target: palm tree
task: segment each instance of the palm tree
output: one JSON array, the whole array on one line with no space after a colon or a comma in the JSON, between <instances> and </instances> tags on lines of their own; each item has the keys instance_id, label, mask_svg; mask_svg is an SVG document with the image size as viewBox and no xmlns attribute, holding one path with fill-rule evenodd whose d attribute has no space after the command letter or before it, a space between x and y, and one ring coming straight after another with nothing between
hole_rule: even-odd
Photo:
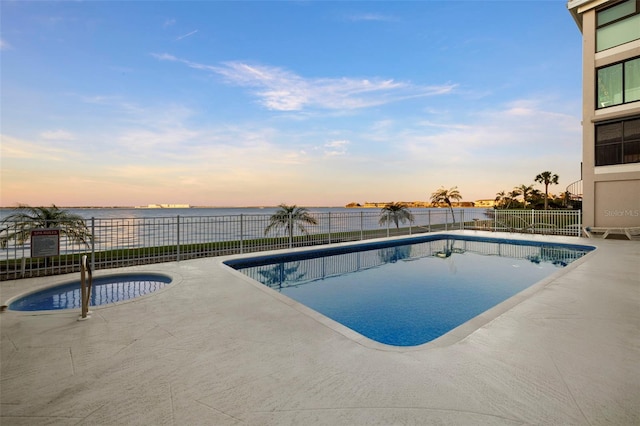
<instances>
[{"instance_id":1,"label":"palm tree","mask_svg":"<svg viewBox=\"0 0 640 426\"><path fill-rule=\"evenodd\" d=\"M548 206L548 186L551 184L558 184L559 175L553 174L549 171L544 171L536 176L535 182L542 183L545 185L544 209L547 210Z\"/></svg>"},{"instance_id":2,"label":"palm tree","mask_svg":"<svg viewBox=\"0 0 640 426\"><path fill-rule=\"evenodd\" d=\"M457 186L448 190L443 187L431 194L431 204L439 204L443 203L449 206L452 214L453 222L455 224L455 219L451 200L461 201L462 197L458 190Z\"/></svg>"},{"instance_id":3,"label":"palm tree","mask_svg":"<svg viewBox=\"0 0 640 426\"><path fill-rule=\"evenodd\" d=\"M281 262L270 268L257 271L262 277L259 281L272 288L279 290L290 285L302 279L307 273L299 273L298 270L300 266L299 261L292 265L293 264L285 264L285 262Z\"/></svg>"},{"instance_id":4,"label":"palm tree","mask_svg":"<svg viewBox=\"0 0 640 426\"><path fill-rule=\"evenodd\" d=\"M566 191L562 193L559 198L562 200L562 206L566 208L569 207L571 200L571 193L570 191Z\"/></svg>"},{"instance_id":5,"label":"palm tree","mask_svg":"<svg viewBox=\"0 0 640 426\"><path fill-rule=\"evenodd\" d=\"M0 230L0 247L5 248L10 240L14 240L19 244L23 244L30 239L31 230L45 228L59 228L60 234L65 236L71 241L84 244L88 246L91 241L93 241L93 237L85 222L85 219L79 215L71 213L69 211L61 209L54 205L50 207L31 207L20 203L15 209L15 213L11 214L2 220L3 229Z\"/></svg>"},{"instance_id":6,"label":"palm tree","mask_svg":"<svg viewBox=\"0 0 640 426\"><path fill-rule=\"evenodd\" d=\"M380 259L384 264L391 263L395 263L400 260L408 259L411 255L411 246L396 246L394 247L390 247L384 248L379 250L378 254Z\"/></svg>"},{"instance_id":7,"label":"palm tree","mask_svg":"<svg viewBox=\"0 0 640 426\"><path fill-rule=\"evenodd\" d=\"M495 199L494 199L496 207L501 207L506 201L507 196L504 190L497 193Z\"/></svg>"},{"instance_id":8,"label":"palm tree","mask_svg":"<svg viewBox=\"0 0 640 426\"><path fill-rule=\"evenodd\" d=\"M496 204L496 208L508 209L510 206L513 200L513 194L511 193L507 193L507 192L503 190L495 194L496 195L495 200Z\"/></svg>"},{"instance_id":9,"label":"palm tree","mask_svg":"<svg viewBox=\"0 0 640 426\"><path fill-rule=\"evenodd\" d=\"M449 258L454 252L454 248L455 240L450 239L446 239L448 240L445 240L445 244L443 250L435 251L434 256L441 258Z\"/></svg>"},{"instance_id":10,"label":"palm tree","mask_svg":"<svg viewBox=\"0 0 640 426\"><path fill-rule=\"evenodd\" d=\"M516 200L519 195L520 195L520 191L514 188L514 190L509 192L508 195L508 204L506 208L507 209L510 207L511 203L515 202L517 203L518 201Z\"/></svg>"},{"instance_id":11,"label":"palm tree","mask_svg":"<svg viewBox=\"0 0 640 426\"><path fill-rule=\"evenodd\" d=\"M542 192L540 190L536 189L532 189L532 190L529 196L530 205L534 208L539 207L542 202L544 205L543 200L544 196Z\"/></svg>"},{"instance_id":12,"label":"palm tree","mask_svg":"<svg viewBox=\"0 0 640 426\"><path fill-rule=\"evenodd\" d=\"M293 205L290 206L283 203L278 206L279 208L270 218L270 222L264 232L266 236L271 230L285 229L289 235L290 243L293 239L294 228L298 228L303 234L309 234L305 226L306 225L318 225L318 220L311 215L306 208Z\"/></svg>"},{"instance_id":13,"label":"palm tree","mask_svg":"<svg viewBox=\"0 0 640 426\"><path fill-rule=\"evenodd\" d=\"M514 190L517 190L519 194L523 196L523 208L527 208L527 203L530 197L533 190L533 186L531 185L525 185L523 184L518 187L514 188Z\"/></svg>"},{"instance_id":14,"label":"palm tree","mask_svg":"<svg viewBox=\"0 0 640 426\"><path fill-rule=\"evenodd\" d=\"M410 211L405 203L399 202L393 202L386 205L381 210L381 216L379 222L381 226L391 222L395 223L397 229L399 229L399 223L403 223L408 220L411 224L414 220L414 216Z\"/></svg>"}]
</instances>

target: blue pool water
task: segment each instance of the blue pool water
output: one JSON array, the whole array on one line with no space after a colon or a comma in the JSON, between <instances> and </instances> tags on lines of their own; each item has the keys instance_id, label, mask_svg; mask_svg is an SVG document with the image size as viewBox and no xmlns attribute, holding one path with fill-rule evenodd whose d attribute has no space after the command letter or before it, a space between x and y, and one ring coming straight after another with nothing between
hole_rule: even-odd
<instances>
[{"instance_id":1,"label":"blue pool water","mask_svg":"<svg viewBox=\"0 0 640 426\"><path fill-rule=\"evenodd\" d=\"M294 254L264 256L248 259L237 259L225 262L229 266L375 341L394 346L413 346L428 342L446 333L548 276L589 252L594 247L573 245L544 244L518 241L445 236L432 236L397 242L374 243Z\"/></svg>"},{"instance_id":2,"label":"blue pool water","mask_svg":"<svg viewBox=\"0 0 640 426\"><path fill-rule=\"evenodd\" d=\"M127 275L116 275L94 278L91 296L90 306L97 306L127 300L153 292L172 282L170 277L159 274L129 274ZM9 310L26 311L51 310L81 308L80 280L58 286L49 288L23 296L9 304Z\"/></svg>"}]
</instances>

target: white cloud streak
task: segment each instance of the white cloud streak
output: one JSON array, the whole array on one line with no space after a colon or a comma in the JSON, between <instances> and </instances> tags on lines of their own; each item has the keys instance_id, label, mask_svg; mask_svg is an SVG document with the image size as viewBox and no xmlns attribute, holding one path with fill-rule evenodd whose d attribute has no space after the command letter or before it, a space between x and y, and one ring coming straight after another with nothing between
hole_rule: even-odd
<instances>
[{"instance_id":1,"label":"white cloud streak","mask_svg":"<svg viewBox=\"0 0 640 426\"><path fill-rule=\"evenodd\" d=\"M197 29L195 30L183 35L176 38L176 41L178 41L191 36L197 33L198 31Z\"/></svg>"},{"instance_id":2,"label":"white cloud streak","mask_svg":"<svg viewBox=\"0 0 640 426\"><path fill-rule=\"evenodd\" d=\"M470 188L477 186L482 182L492 190L508 189L522 183L526 183L542 170L551 170L560 174L563 186L570 183L579 171L579 162L581 146L581 131L579 119L574 116L546 110L531 101L516 101L500 108L480 112L473 118L462 123L453 123L431 126L432 123L421 123L397 137L404 142L397 147L406 158L422 159L425 169L431 172L431 176L446 180L439 183L446 184L447 179L454 180L456 184Z\"/></svg>"},{"instance_id":3,"label":"white cloud streak","mask_svg":"<svg viewBox=\"0 0 640 426\"><path fill-rule=\"evenodd\" d=\"M32 141L14 137L7 135L0 135L0 156L6 165L8 160L41 160L50 162L54 161L58 162L69 158L78 159L78 153L69 148L51 144L50 140L44 141Z\"/></svg>"},{"instance_id":4,"label":"white cloud streak","mask_svg":"<svg viewBox=\"0 0 640 426\"><path fill-rule=\"evenodd\" d=\"M63 130L57 129L59 130L51 130L42 132L40 135L41 139L56 141L71 141L75 139L74 135L70 132Z\"/></svg>"},{"instance_id":5,"label":"white cloud streak","mask_svg":"<svg viewBox=\"0 0 640 426\"><path fill-rule=\"evenodd\" d=\"M152 55L158 60L180 62L192 68L212 72L224 77L229 84L253 89L253 93L258 99L259 104L270 110L283 111L299 111L309 108L328 110L354 110L372 107L413 98L450 94L456 88L455 84L427 86L415 85L411 83L379 78L305 78L283 68L260 65L251 65L240 61L227 62L220 65L206 65L183 59L165 53Z\"/></svg>"},{"instance_id":6,"label":"white cloud streak","mask_svg":"<svg viewBox=\"0 0 640 426\"><path fill-rule=\"evenodd\" d=\"M398 21L398 18L392 16L373 13L365 13L359 14L349 16L348 19L355 22L362 21L372 21L393 22Z\"/></svg>"},{"instance_id":7,"label":"white cloud streak","mask_svg":"<svg viewBox=\"0 0 640 426\"><path fill-rule=\"evenodd\" d=\"M337 140L326 143L324 146L324 154L331 157L336 156L343 156L347 154L347 149L350 142L346 140Z\"/></svg>"}]
</instances>

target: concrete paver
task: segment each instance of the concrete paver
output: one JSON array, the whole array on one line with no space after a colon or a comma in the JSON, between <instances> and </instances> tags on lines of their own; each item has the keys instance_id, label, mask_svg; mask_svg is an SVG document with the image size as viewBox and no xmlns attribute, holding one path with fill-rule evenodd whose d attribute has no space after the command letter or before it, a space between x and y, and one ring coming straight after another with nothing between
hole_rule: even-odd
<instances>
[{"instance_id":1,"label":"concrete paver","mask_svg":"<svg viewBox=\"0 0 640 426\"><path fill-rule=\"evenodd\" d=\"M546 282L470 322L443 340L412 348L389 348L357 335L227 268L216 258L123 268L117 272L148 271L168 273L175 283L154 294L118 304L92 308L92 319L78 322L78 311L26 312L4 311L0 316L1 352L0 383L0 421L1 425L77 424L268 425L507 424L640 424L640 242L491 234L495 236L597 245L598 249ZM1 303L29 290L76 279L77 275L0 282ZM112 274L114 270L97 271L96 276ZM472 231L463 231L470 235L488 235Z\"/></svg>"}]
</instances>

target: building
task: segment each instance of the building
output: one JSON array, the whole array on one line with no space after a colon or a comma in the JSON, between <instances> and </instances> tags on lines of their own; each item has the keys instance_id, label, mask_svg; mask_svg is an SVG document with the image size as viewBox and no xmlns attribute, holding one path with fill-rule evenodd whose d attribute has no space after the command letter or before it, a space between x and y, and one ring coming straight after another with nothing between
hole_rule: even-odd
<instances>
[{"instance_id":1,"label":"building","mask_svg":"<svg viewBox=\"0 0 640 426\"><path fill-rule=\"evenodd\" d=\"M496 206L496 200L494 199L479 199L481 200L476 200L474 204L475 207L479 207L492 208Z\"/></svg>"},{"instance_id":2,"label":"building","mask_svg":"<svg viewBox=\"0 0 640 426\"><path fill-rule=\"evenodd\" d=\"M583 202L583 225L588 226L609 227L640 226L640 0L570 0L567 6L582 34L583 44L583 65L582 69L583 89L583 152L582 156Z\"/></svg>"},{"instance_id":3,"label":"building","mask_svg":"<svg viewBox=\"0 0 640 426\"><path fill-rule=\"evenodd\" d=\"M190 204L149 204L146 206L136 207L138 208L159 209L178 209L191 208Z\"/></svg>"}]
</instances>

